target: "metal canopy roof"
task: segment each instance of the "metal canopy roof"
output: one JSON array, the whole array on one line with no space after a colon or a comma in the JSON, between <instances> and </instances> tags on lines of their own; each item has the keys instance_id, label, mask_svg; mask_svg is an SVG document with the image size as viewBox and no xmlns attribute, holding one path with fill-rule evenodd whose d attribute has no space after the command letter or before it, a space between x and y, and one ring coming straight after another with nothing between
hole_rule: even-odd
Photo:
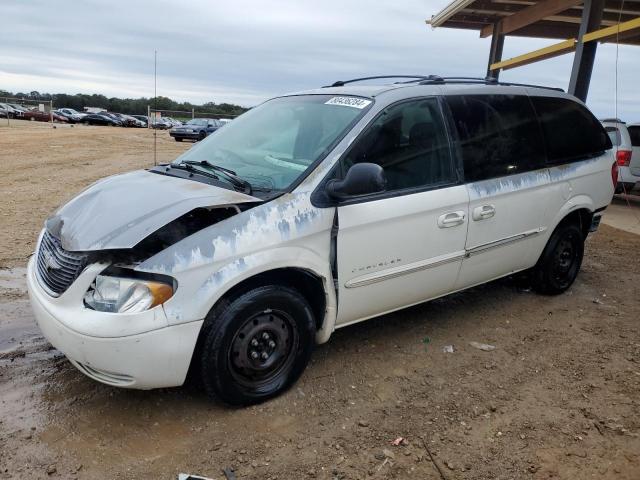
<instances>
[{"instance_id":1,"label":"metal canopy roof","mask_svg":"<svg viewBox=\"0 0 640 480\"><path fill-rule=\"evenodd\" d=\"M481 38L493 35L495 25L499 28L500 33L511 36L519 36L560 39L578 37L584 7L582 0L455 0L426 22L434 27L441 27L476 30L480 32ZM640 18L640 0L605 0L601 27L608 27ZM615 42L619 35L619 43L640 45L640 29L634 29L627 32L600 39L600 41Z\"/></svg>"}]
</instances>

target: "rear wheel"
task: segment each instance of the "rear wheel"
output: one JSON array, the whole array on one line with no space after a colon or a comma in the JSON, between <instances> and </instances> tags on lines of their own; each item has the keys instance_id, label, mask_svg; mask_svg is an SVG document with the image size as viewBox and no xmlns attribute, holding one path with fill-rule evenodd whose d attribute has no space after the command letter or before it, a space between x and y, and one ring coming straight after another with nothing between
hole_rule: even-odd
<instances>
[{"instance_id":1,"label":"rear wheel","mask_svg":"<svg viewBox=\"0 0 640 480\"><path fill-rule=\"evenodd\" d=\"M247 405L261 402L280 394L297 380L308 364L314 345L315 323L312 311L306 299L293 288L272 285L257 288L241 295L229 302L223 302L212 310L205 321L203 342L200 357L202 382L208 394L232 405Z\"/></svg>"},{"instance_id":2,"label":"rear wheel","mask_svg":"<svg viewBox=\"0 0 640 480\"><path fill-rule=\"evenodd\" d=\"M572 285L576 278L582 262L584 250L584 239L582 230L574 222L559 225L551 236L539 260L532 272L532 287L540 293L552 295L564 292Z\"/></svg>"}]
</instances>

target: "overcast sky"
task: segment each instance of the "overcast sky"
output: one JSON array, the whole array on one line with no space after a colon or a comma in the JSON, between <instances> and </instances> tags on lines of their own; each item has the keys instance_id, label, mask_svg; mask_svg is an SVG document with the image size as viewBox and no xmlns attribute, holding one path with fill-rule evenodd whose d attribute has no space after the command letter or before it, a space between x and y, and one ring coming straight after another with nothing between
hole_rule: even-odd
<instances>
[{"instance_id":1,"label":"overcast sky","mask_svg":"<svg viewBox=\"0 0 640 480\"><path fill-rule=\"evenodd\" d=\"M327 84L336 80L376 74L434 74L454 76L484 76L490 39L479 39L477 32L446 29L432 29L423 22L447 4L450 0L415 0L376 2L360 0L286 1L262 0L236 0L226 1L192 0L185 2L162 0L111 1L99 0L11 0L3 2L0 32L0 89L28 92L102 93L108 96L130 97L153 96L153 51L158 50L158 94L178 100L198 103L211 100L251 106L271 96ZM628 121L640 121L640 47L621 46L619 50L618 79L619 115ZM600 45L588 102L598 116L615 115L615 45ZM503 73L500 79L557 86L567 89L573 55L570 54ZM506 38L504 59L555 42L532 39Z\"/></svg>"}]
</instances>

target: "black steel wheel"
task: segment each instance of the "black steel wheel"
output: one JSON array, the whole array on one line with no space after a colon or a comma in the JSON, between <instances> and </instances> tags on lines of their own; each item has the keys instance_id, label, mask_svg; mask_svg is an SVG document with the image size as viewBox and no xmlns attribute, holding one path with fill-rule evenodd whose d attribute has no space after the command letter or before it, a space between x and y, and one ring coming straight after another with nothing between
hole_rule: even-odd
<instances>
[{"instance_id":1,"label":"black steel wheel","mask_svg":"<svg viewBox=\"0 0 640 480\"><path fill-rule=\"evenodd\" d=\"M309 304L300 293L289 287L272 285L257 288L241 295L229 302L224 300L212 310L205 321L200 349L200 372L203 384L208 394L232 405L247 405L261 402L277 395L285 390L297 380L308 364L315 341L315 320Z\"/></svg>"},{"instance_id":2,"label":"black steel wheel","mask_svg":"<svg viewBox=\"0 0 640 480\"><path fill-rule=\"evenodd\" d=\"M567 290L574 282L580 269L584 252L584 237L580 228L573 222L559 225L551 236L538 262L533 271L533 286L538 292L546 294L558 294Z\"/></svg>"},{"instance_id":3,"label":"black steel wheel","mask_svg":"<svg viewBox=\"0 0 640 480\"><path fill-rule=\"evenodd\" d=\"M205 139L206 137L206 132L202 131L200 131L198 137L198 141L201 141Z\"/></svg>"}]
</instances>

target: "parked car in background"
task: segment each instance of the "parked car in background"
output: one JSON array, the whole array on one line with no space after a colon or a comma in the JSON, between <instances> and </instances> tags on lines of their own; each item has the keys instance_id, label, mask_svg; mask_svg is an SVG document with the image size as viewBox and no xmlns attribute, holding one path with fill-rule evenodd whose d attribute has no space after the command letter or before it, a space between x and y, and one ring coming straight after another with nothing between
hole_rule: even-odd
<instances>
[{"instance_id":1,"label":"parked car in background","mask_svg":"<svg viewBox=\"0 0 640 480\"><path fill-rule=\"evenodd\" d=\"M7 116L10 118L22 118L24 113L22 110L18 109L11 105L6 103L0 103L0 109L5 112L5 116Z\"/></svg>"},{"instance_id":2,"label":"parked car in background","mask_svg":"<svg viewBox=\"0 0 640 480\"><path fill-rule=\"evenodd\" d=\"M196 140L194 141L202 140L218 129L223 125L219 120L206 118L196 118L188 121L183 125L172 128L169 135L177 141L181 141L185 139Z\"/></svg>"},{"instance_id":3,"label":"parked car in background","mask_svg":"<svg viewBox=\"0 0 640 480\"><path fill-rule=\"evenodd\" d=\"M346 82L268 100L166 164L122 174L95 183L47 218L28 265L27 280L30 300L42 334L86 376L112 386L145 389L182 385L190 371L197 375L209 395L235 406L263 402L289 388L305 370L316 344L327 342L336 329L526 270L533 289L545 295L559 294L569 289L579 274L588 235L596 230L613 194L618 172L611 141L594 115L575 97L553 89L424 76L412 82L351 85Z\"/></svg>"},{"instance_id":4,"label":"parked car in background","mask_svg":"<svg viewBox=\"0 0 640 480\"><path fill-rule=\"evenodd\" d=\"M131 115L123 114L119 114L120 117L125 121L125 125L131 127L141 128L146 126L146 122L143 122L140 120Z\"/></svg>"},{"instance_id":5,"label":"parked car in background","mask_svg":"<svg viewBox=\"0 0 640 480\"><path fill-rule=\"evenodd\" d=\"M30 109L18 104L12 103L8 103L8 105L9 105L15 109L20 111L24 113L25 112L29 111Z\"/></svg>"},{"instance_id":6,"label":"parked car in background","mask_svg":"<svg viewBox=\"0 0 640 480\"><path fill-rule=\"evenodd\" d=\"M76 123L82 120L87 114L79 112L74 109L70 108L61 108L54 111L61 115L66 117L71 123Z\"/></svg>"},{"instance_id":7,"label":"parked car in background","mask_svg":"<svg viewBox=\"0 0 640 480\"><path fill-rule=\"evenodd\" d=\"M26 120L47 122L52 121L58 123L68 123L68 119L60 114L55 113L55 111L49 112L44 112L37 110L32 110L24 112L22 118Z\"/></svg>"},{"instance_id":8,"label":"parked car in background","mask_svg":"<svg viewBox=\"0 0 640 480\"><path fill-rule=\"evenodd\" d=\"M156 118L152 117L151 121L151 125L153 129L167 130L172 128L175 126L172 121L167 118L167 117Z\"/></svg>"},{"instance_id":9,"label":"parked car in background","mask_svg":"<svg viewBox=\"0 0 640 480\"><path fill-rule=\"evenodd\" d=\"M115 126L122 126L122 123L116 118L114 118L106 114L98 113L90 113L85 116L81 121L82 124L87 125Z\"/></svg>"},{"instance_id":10,"label":"parked car in background","mask_svg":"<svg viewBox=\"0 0 640 480\"><path fill-rule=\"evenodd\" d=\"M133 115L131 116L135 118L144 124L142 125L145 127L149 126L148 125L149 119L147 116L143 115Z\"/></svg>"},{"instance_id":11,"label":"parked car in background","mask_svg":"<svg viewBox=\"0 0 640 480\"><path fill-rule=\"evenodd\" d=\"M640 186L640 125L628 125L623 121L619 119L603 119L602 123L610 138L616 152L616 159L619 173L618 180L615 191L615 194L628 193Z\"/></svg>"},{"instance_id":12,"label":"parked car in background","mask_svg":"<svg viewBox=\"0 0 640 480\"><path fill-rule=\"evenodd\" d=\"M175 119L171 117L164 117L164 118L167 122L171 124L172 127L181 126L182 124L183 123L179 120Z\"/></svg>"}]
</instances>

